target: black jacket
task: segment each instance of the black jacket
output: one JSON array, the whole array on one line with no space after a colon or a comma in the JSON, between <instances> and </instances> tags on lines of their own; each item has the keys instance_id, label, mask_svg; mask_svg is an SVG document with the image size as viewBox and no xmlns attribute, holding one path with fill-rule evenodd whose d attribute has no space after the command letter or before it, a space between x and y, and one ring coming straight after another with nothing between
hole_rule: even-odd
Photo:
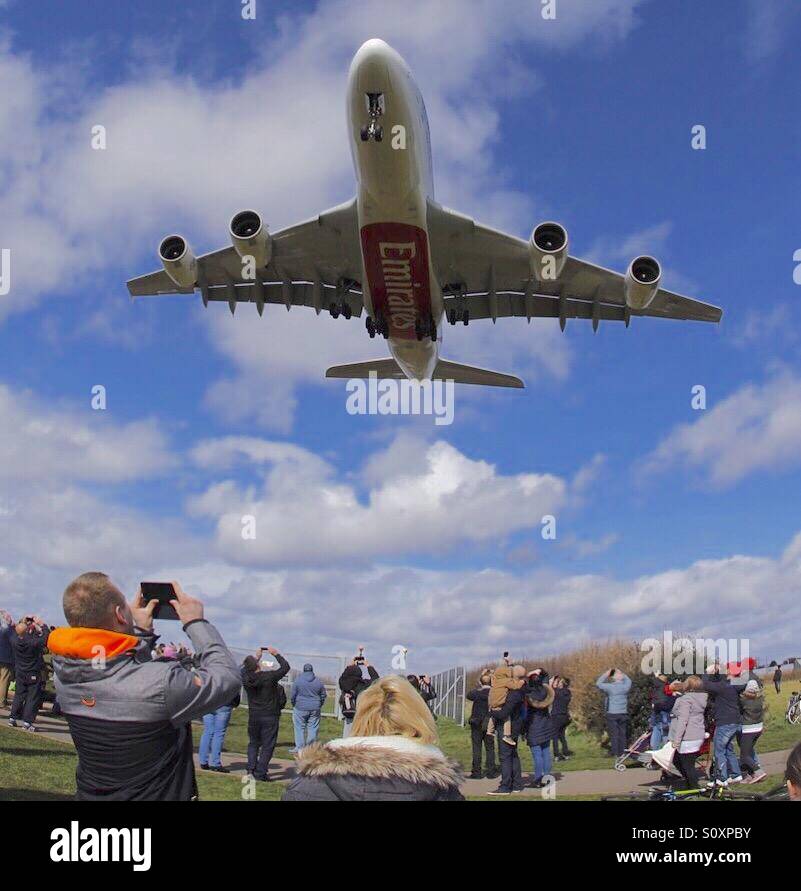
<instances>
[{"instance_id":1,"label":"black jacket","mask_svg":"<svg viewBox=\"0 0 801 891\"><path fill-rule=\"evenodd\" d=\"M13 649L12 638L17 636L13 624L0 627L0 665L14 666L14 653Z\"/></svg>"},{"instance_id":2,"label":"black jacket","mask_svg":"<svg viewBox=\"0 0 801 891\"><path fill-rule=\"evenodd\" d=\"M506 701L502 708L490 712L496 724L496 729L500 729L507 719L511 719L511 735L516 738L522 733L524 721L524 701L525 687L518 690L512 690L508 691Z\"/></svg>"},{"instance_id":3,"label":"black jacket","mask_svg":"<svg viewBox=\"0 0 801 891\"><path fill-rule=\"evenodd\" d=\"M741 724L743 720L739 698L744 689L745 684L733 685L726 679L718 681L704 680L702 689L713 697L712 710L714 722L718 726L724 725Z\"/></svg>"},{"instance_id":4,"label":"black jacket","mask_svg":"<svg viewBox=\"0 0 801 891\"><path fill-rule=\"evenodd\" d=\"M529 686L526 690L526 696L528 701L526 738L529 746L549 744L552 739L554 730L550 712L549 700L552 702L556 692L545 685L541 684L537 686Z\"/></svg>"},{"instance_id":5,"label":"black jacket","mask_svg":"<svg viewBox=\"0 0 801 891\"><path fill-rule=\"evenodd\" d=\"M473 703L469 725L479 727L486 727L489 717L488 697L490 688L487 686L479 686L467 693L465 697Z\"/></svg>"},{"instance_id":6,"label":"black jacket","mask_svg":"<svg viewBox=\"0 0 801 891\"><path fill-rule=\"evenodd\" d=\"M14 651L15 661L15 671L18 677L31 677L37 675L41 676L45 668L44 656L50 629L45 625L41 634L27 631L20 638L15 631L11 638L12 647Z\"/></svg>"},{"instance_id":7,"label":"black jacket","mask_svg":"<svg viewBox=\"0 0 801 891\"><path fill-rule=\"evenodd\" d=\"M290 670L290 665L280 653L275 655L279 668L266 671L249 672L243 667L242 672L242 682L247 695L247 701L250 717L280 716L281 708L278 692L279 682Z\"/></svg>"},{"instance_id":8,"label":"black jacket","mask_svg":"<svg viewBox=\"0 0 801 891\"><path fill-rule=\"evenodd\" d=\"M368 687L375 680L379 678L379 674L373 666L367 666L367 670L369 675L369 680L363 678L361 665L348 665L343 672L339 679L339 686L342 693L350 692L355 694L357 698L359 694Z\"/></svg>"},{"instance_id":9,"label":"black jacket","mask_svg":"<svg viewBox=\"0 0 801 891\"><path fill-rule=\"evenodd\" d=\"M652 701L654 712L671 712L675 699L665 692L665 682L655 677L651 679L652 681Z\"/></svg>"},{"instance_id":10,"label":"black jacket","mask_svg":"<svg viewBox=\"0 0 801 891\"><path fill-rule=\"evenodd\" d=\"M554 701L551 710L551 717L553 722L556 727L560 728L570 722L570 716L569 711L572 694L571 689L562 687L554 689Z\"/></svg>"},{"instance_id":11,"label":"black jacket","mask_svg":"<svg viewBox=\"0 0 801 891\"><path fill-rule=\"evenodd\" d=\"M301 749L296 758L298 776L287 788L281 800L288 801L447 801L464 800L459 790L463 775L459 764L424 746L413 747L409 750L398 750L389 739L386 748L375 745L359 745L355 740L353 745L323 745L316 743Z\"/></svg>"}]
</instances>

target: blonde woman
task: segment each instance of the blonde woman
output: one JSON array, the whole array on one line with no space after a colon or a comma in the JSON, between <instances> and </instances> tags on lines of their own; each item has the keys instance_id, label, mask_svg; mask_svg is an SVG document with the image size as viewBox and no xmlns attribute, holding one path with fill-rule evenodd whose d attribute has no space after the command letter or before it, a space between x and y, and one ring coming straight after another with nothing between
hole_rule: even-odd
<instances>
[{"instance_id":1,"label":"blonde woman","mask_svg":"<svg viewBox=\"0 0 801 891\"><path fill-rule=\"evenodd\" d=\"M323 745L316 743L301 750L296 757L298 776L282 795L284 801L356 800L464 800L458 789L462 780L462 769L454 762L448 760L438 747L437 729L430 711L416 690L404 677L388 676L377 680L358 697L351 735L346 738L334 739Z\"/></svg>"}]
</instances>

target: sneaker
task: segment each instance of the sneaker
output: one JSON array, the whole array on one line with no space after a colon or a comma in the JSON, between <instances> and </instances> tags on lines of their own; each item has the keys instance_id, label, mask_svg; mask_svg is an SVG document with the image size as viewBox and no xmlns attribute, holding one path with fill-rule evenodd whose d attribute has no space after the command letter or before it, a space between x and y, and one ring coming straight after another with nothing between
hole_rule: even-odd
<instances>
[{"instance_id":1,"label":"sneaker","mask_svg":"<svg viewBox=\"0 0 801 891\"><path fill-rule=\"evenodd\" d=\"M567 758L571 757L575 754L572 750L568 750L564 752L565 757L567 757Z\"/></svg>"},{"instance_id":2,"label":"sneaker","mask_svg":"<svg viewBox=\"0 0 801 891\"><path fill-rule=\"evenodd\" d=\"M517 745L517 741L513 738L510 736L505 736L505 734L502 738L505 743L512 746L516 746Z\"/></svg>"},{"instance_id":3,"label":"sneaker","mask_svg":"<svg viewBox=\"0 0 801 891\"><path fill-rule=\"evenodd\" d=\"M222 765L217 766L209 766L208 769L214 772L227 774L231 773L230 769Z\"/></svg>"},{"instance_id":4,"label":"sneaker","mask_svg":"<svg viewBox=\"0 0 801 891\"><path fill-rule=\"evenodd\" d=\"M208 764L206 763L200 763L199 766L201 770L208 770L210 769Z\"/></svg>"},{"instance_id":5,"label":"sneaker","mask_svg":"<svg viewBox=\"0 0 801 891\"><path fill-rule=\"evenodd\" d=\"M736 775L728 779L727 784L735 784L743 782L743 775Z\"/></svg>"},{"instance_id":6,"label":"sneaker","mask_svg":"<svg viewBox=\"0 0 801 891\"><path fill-rule=\"evenodd\" d=\"M495 779L500 777L500 771L496 769L486 771L485 778L490 779Z\"/></svg>"},{"instance_id":7,"label":"sneaker","mask_svg":"<svg viewBox=\"0 0 801 891\"><path fill-rule=\"evenodd\" d=\"M23 730L27 732L31 732L32 733L37 732L37 728L32 723L23 722Z\"/></svg>"},{"instance_id":8,"label":"sneaker","mask_svg":"<svg viewBox=\"0 0 801 891\"><path fill-rule=\"evenodd\" d=\"M13 727L17 727L18 725L16 719L12 718L9 718L8 721L9 726Z\"/></svg>"},{"instance_id":9,"label":"sneaker","mask_svg":"<svg viewBox=\"0 0 801 891\"><path fill-rule=\"evenodd\" d=\"M760 768L750 779L750 783L759 783L767 777L767 773Z\"/></svg>"},{"instance_id":10,"label":"sneaker","mask_svg":"<svg viewBox=\"0 0 801 891\"><path fill-rule=\"evenodd\" d=\"M502 789L499 787L498 789L492 790L485 794L492 795L512 795L511 791Z\"/></svg>"}]
</instances>

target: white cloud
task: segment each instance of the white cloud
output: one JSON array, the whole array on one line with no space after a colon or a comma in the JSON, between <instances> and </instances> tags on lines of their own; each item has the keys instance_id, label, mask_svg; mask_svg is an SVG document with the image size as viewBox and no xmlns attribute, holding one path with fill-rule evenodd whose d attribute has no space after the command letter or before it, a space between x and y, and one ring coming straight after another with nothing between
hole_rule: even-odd
<instances>
[{"instance_id":1,"label":"white cloud","mask_svg":"<svg viewBox=\"0 0 801 891\"><path fill-rule=\"evenodd\" d=\"M315 455L297 447L243 438L231 438L201 444L194 452L195 460L204 466L214 462L228 464L236 452L264 466L259 483L243 486L231 478L215 483L189 503L190 513L215 520L217 547L227 560L246 565L315 565L344 560L369 561L381 556L439 554L466 543L497 543L513 531L540 526L543 515L556 513L569 500L566 482L550 474L524 473L503 477L492 464L468 458L443 440L432 443L407 435L369 461L364 472L368 487L338 480L333 467ZM256 539L243 539L243 520L247 516L255 517Z\"/></svg>"},{"instance_id":2,"label":"white cloud","mask_svg":"<svg viewBox=\"0 0 801 891\"><path fill-rule=\"evenodd\" d=\"M770 473L795 467L801 463L801 379L787 371L762 384L748 384L706 410L692 423L682 424L673 429L644 461L641 469L646 473L666 472L677 465L688 466L701 471L705 480L717 487L731 485L753 473ZM707 393L708 400L714 400L714 394Z\"/></svg>"},{"instance_id":3,"label":"white cloud","mask_svg":"<svg viewBox=\"0 0 801 891\"><path fill-rule=\"evenodd\" d=\"M46 407L28 394L17 394L8 386L0 384L0 429L7 431L0 439L0 479L17 482L42 482L48 479L117 483L160 474L172 468L173 462L164 436L155 420L134 421L124 424L115 424L109 410L92 410L91 394L87 391L84 411L75 408L61 409Z\"/></svg>"}]
</instances>

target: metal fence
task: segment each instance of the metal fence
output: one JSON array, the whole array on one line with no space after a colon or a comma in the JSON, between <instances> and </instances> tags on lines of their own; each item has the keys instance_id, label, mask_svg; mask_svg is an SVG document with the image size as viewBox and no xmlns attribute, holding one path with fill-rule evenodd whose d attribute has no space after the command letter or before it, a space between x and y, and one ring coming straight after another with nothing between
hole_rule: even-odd
<instances>
[{"instance_id":1,"label":"metal fence","mask_svg":"<svg viewBox=\"0 0 801 891\"><path fill-rule=\"evenodd\" d=\"M281 681L281 685L285 688L287 696L287 706L285 712L291 712L291 688L295 679L302 671L304 663L312 664L316 675L323 683L328 694L321 713L325 717L340 718L339 694L338 680L344 669L346 659L342 657L302 653L282 653L281 654L291 666L289 673ZM254 651L231 647L228 649L240 665L247 655L254 655ZM275 662L275 658L266 652L262 658L266 661ZM242 694L242 704L247 706L247 697L244 688Z\"/></svg>"},{"instance_id":2,"label":"metal fence","mask_svg":"<svg viewBox=\"0 0 801 891\"><path fill-rule=\"evenodd\" d=\"M466 676L465 667L457 666L430 676L433 688L437 692L437 697L433 704L433 711L435 715L450 718L463 727L465 722L465 690Z\"/></svg>"}]
</instances>

